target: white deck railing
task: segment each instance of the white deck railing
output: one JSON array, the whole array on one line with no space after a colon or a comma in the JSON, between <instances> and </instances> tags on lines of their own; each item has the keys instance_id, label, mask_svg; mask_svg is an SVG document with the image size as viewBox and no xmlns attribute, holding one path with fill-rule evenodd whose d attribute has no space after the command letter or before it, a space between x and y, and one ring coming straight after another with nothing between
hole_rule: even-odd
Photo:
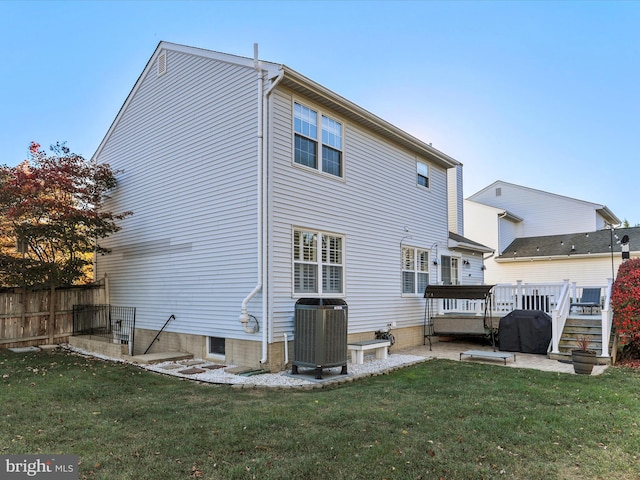
<instances>
[{"instance_id":1,"label":"white deck railing","mask_svg":"<svg viewBox=\"0 0 640 480\"><path fill-rule=\"evenodd\" d=\"M610 307L612 280L605 286L578 286L575 282L571 283L567 280L557 283L526 284L520 281L515 284L498 284L492 289L491 304L491 316L496 317L501 317L514 310L541 310L548 314L552 317L552 334L551 351L559 354L559 343L570 309L571 303L577 302L582 296L582 291L586 288L601 288L603 292L602 305L602 357L609 357L609 341L612 329L612 311ZM453 313L471 315L483 315L485 311L485 300L444 299L438 302L437 313L442 314Z\"/></svg>"},{"instance_id":2,"label":"white deck railing","mask_svg":"<svg viewBox=\"0 0 640 480\"><path fill-rule=\"evenodd\" d=\"M506 314L517 309L529 309L542 310L550 315L557 303L559 295L565 283L526 284L519 282L515 284L497 284L492 291L492 311L493 315ZM484 313L485 304L484 300L468 300L446 299L442 301L440 313L460 313L480 315Z\"/></svg>"}]
</instances>

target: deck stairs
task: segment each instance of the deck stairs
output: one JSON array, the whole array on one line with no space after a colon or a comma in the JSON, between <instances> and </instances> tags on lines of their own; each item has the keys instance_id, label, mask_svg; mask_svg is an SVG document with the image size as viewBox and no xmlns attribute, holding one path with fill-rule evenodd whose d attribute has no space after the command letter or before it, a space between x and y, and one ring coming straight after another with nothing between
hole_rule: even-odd
<instances>
[{"instance_id":1,"label":"deck stairs","mask_svg":"<svg viewBox=\"0 0 640 480\"><path fill-rule=\"evenodd\" d=\"M610 358L604 358L600 357L602 350L602 318L601 314L594 314L572 313L567 318L562 335L560 339L558 348L559 353L555 354L553 353L549 354L549 358L555 359L561 361L571 362L571 351L578 347L577 340L582 337L586 337L590 340L589 349L597 351L597 364L611 364ZM609 348L609 352L611 352L612 345L610 343Z\"/></svg>"}]
</instances>

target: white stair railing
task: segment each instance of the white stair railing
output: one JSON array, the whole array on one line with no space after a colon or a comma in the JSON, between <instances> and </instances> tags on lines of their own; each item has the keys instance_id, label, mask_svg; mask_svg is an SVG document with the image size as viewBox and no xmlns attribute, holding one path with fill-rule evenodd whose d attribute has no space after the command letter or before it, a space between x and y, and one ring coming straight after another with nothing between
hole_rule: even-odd
<instances>
[{"instance_id":1,"label":"white stair railing","mask_svg":"<svg viewBox=\"0 0 640 480\"><path fill-rule=\"evenodd\" d=\"M570 309L571 303L571 295L569 282L566 280L558 296L558 300L555 307L552 311L552 353L556 354L559 353L559 344Z\"/></svg>"},{"instance_id":2,"label":"white stair railing","mask_svg":"<svg viewBox=\"0 0 640 480\"><path fill-rule=\"evenodd\" d=\"M601 357L608 358L610 357L609 350L609 345L612 332L612 324L613 312L611 306L611 296L613 281L613 279L608 279L608 284L605 290L604 304L601 311L602 321L602 344Z\"/></svg>"}]
</instances>

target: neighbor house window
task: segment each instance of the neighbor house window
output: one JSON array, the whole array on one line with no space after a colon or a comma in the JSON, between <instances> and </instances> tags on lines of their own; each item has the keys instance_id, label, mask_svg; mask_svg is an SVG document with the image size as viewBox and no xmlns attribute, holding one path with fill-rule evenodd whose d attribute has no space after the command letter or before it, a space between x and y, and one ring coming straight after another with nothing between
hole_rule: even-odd
<instances>
[{"instance_id":1,"label":"neighbor house window","mask_svg":"<svg viewBox=\"0 0 640 480\"><path fill-rule=\"evenodd\" d=\"M294 267L293 280L295 294L332 295L344 295L344 237L321 232L295 229L294 233L293 244Z\"/></svg>"},{"instance_id":2,"label":"neighbor house window","mask_svg":"<svg viewBox=\"0 0 640 480\"><path fill-rule=\"evenodd\" d=\"M459 259L455 257L447 256L442 255L441 258L441 271L442 281L443 285L457 285L460 283L459 278Z\"/></svg>"},{"instance_id":3,"label":"neighbor house window","mask_svg":"<svg viewBox=\"0 0 640 480\"><path fill-rule=\"evenodd\" d=\"M417 184L424 187L429 188L429 166L425 163L419 161L416 163L417 167Z\"/></svg>"},{"instance_id":4,"label":"neighbor house window","mask_svg":"<svg viewBox=\"0 0 640 480\"><path fill-rule=\"evenodd\" d=\"M343 127L341 123L317 111L296 102L294 106L294 162L318 170L322 172L340 177L343 176L342 146L343 142ZM317 132L320 127L320 134Z\"/></svg>"},{"instance_id":5,"label":"neighbor house window","mask_svg":"<svg viewBox=\"0 0 640 480\"><path fill-rule=\"evenodd\" d=\"M407 294L423 294L429 282L429 251L411 247L402 247L402 293Z\"/></svg>"}]
</instances>

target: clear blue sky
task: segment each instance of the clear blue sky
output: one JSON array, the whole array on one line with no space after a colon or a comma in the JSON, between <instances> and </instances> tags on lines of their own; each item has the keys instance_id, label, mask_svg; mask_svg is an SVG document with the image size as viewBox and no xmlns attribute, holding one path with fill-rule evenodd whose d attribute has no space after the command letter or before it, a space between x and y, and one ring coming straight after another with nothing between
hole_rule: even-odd
<instances>
[{"instance_id":1,"label":"clear blue sky","mask_svg":"<svg viewBox=\"0 0 640 480\"><path fill-rule=\"evenodd\" d=\"M259 45L261 59L285 64L464 163L465 197L498 179L609 206L618 217L640 224L640 1L441 2L437 1L269 2L193 2L1 1L0 6L0 140L4 148L0 163L14 165L27 157L27 146L32 139L45 146L63 140L75 152L91 158L156 46L162 40L252 57L254 41Z\"/></svg>"}]
</instances>

